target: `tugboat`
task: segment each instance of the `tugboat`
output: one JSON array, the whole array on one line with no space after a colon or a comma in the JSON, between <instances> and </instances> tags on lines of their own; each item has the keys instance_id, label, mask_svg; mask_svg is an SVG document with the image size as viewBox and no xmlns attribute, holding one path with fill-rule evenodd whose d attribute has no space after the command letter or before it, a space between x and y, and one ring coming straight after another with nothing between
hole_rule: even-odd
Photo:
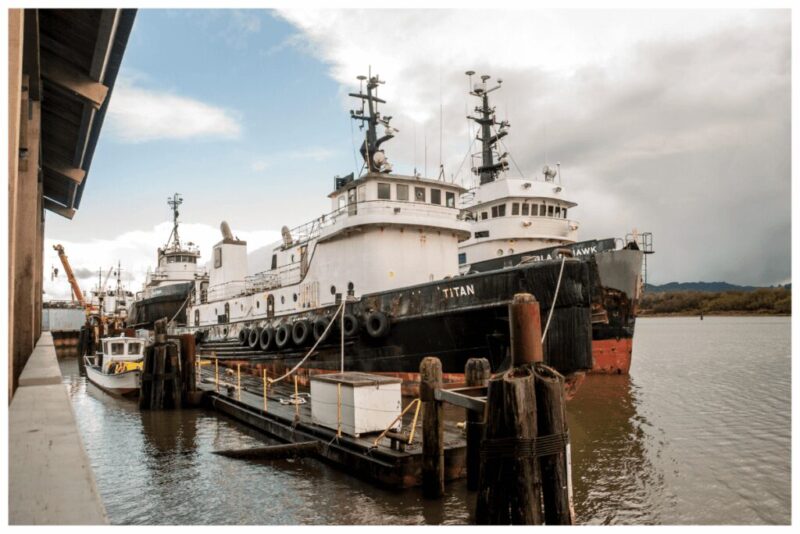
<instances>
[{"instance_id":1,"label":"tugboat","mask_svg":"<svg viewBox=\"0 0 800 534\"><path fill-rule=\"evenodd\" d=\"M485 272L512 267L526 263L553 259L564 253L579 258L593 258L598 268L598 291L593 295L592 332L593 372L627 374L631 365L633 336L637 307L644 286L643 275L646 271L646 255L652 253L652 235L648 233L628 235L625 240L612 238L577 242L578 222L567 217L578 204L569 199L561 180L560 163L553 167L545 165L540 179L513 176L508 172L510 155L506 150L500 151L498 146L508 134L510 125L507 121L497 121L489 100L489 94L501 88L502 80L498 79L495 87L488 88L489 75L482 75L478 84L472 85L473 71L466 71L470 79L471 94L481 101L475 109L476 116L467 117L478 125L476 138L480 143L481 151L473 156L473 172L479 179L477 186L461 197L461 205L469 214L468 220L472 222L472 236L459 244L459 264L461 273Z\"/></svg>"},{"instance_id":2,"label":"tugboat","mask_svg":"<svg viewBox=\"0 0 800 534\"><path fill-rule=\"evenodd\" d=\"M144 341L136 337L127 337L120 335L119 337L103 338L100 345L102 350L96 354L84 356L84 360L87 378L100 388L113 394L125 396L138 393L141 381Z\"/></svg>"},{"instance_id":3,"label":"tugboat","mask_svg":"<svg viewBox=\"0 0 800 534\"><path fill-rule=\"evenodd\" d=\"M575 259L526 263L497 271L459 275L458 244L470 238L472 224L465 219L455 200L467 190L454 183L393 173L383 145L397 133L390 125L391 117L380 114L377 91L382 82L378 76L360 76L361 90L350 95L362 103L350 116L366 130L360 151L364 164L360 176L335 177L330 199L333 211L295 229L282 228L282 239L274 245L267 270L248 277L246 242L236 239L227 223L221 224L222 240L214 245L208 285L198 277L187 306L188 326L171 328L172 333L195 333L202 353L259 366L275 377L301 362L300 381L315 373L345 370L395 375L412 384L418 380L419 363L427 355L441 358L446 381L461 380L467 358L487 357L494 372L509 363L508 305L517 292L533 293L540 303L543 316L553 315L544 348L546 361L564 373L591 368L591 280L596 278L596 264ZM380 124L386 129L380 138L376 131Z\"/></svg>"},{"instance_id":4,"label":"tugboat","mask_svg":"<svg viewBox=\"0 0 800 534\"><path fill-rule=\"evenodd\" d=\"M166 200L173 212L173 228L165 246L157 250L157 264L154 272L148 272L142 291L137 292L128 314L128 325L140 328L152 327L155 321L165 317L179 324L186 324L186 307L189 295L197 283L204 289L208 284L208 273L198 267L200 256L199 248L191 242L182 245L179 234L178 208L184 200L178 192Z\"/></svg>"}]
</instances>

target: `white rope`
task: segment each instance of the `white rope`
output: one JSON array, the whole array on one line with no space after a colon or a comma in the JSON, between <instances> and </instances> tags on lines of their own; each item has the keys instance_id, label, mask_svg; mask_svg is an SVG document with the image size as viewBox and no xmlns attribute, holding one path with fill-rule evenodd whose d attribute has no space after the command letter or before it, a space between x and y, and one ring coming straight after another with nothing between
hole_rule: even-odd
<instances>
[{"instance_id":1,"label":"white rope","mask_svg":"<svg viewBox=\"0 0 800 534\"><path fill-rule=\"evenodd\" d=\"M313 346L300 362L299 362L290 370L285 373L281 376L275 379L268 379L270 384L273 384L281 381L294 373L314 352L321 341L326 338L327 334L334 323L337 316L343 312L346 299L343 299L341 305L328 324L322 335L317 340Z\"/></svg>"},{"instance_id":2,"label":"white rope","mask_svg":"<svg viewBox=\"0 0 800 534\"><path fill-rule=\"evenodd\" d=\"M541 340L543 345L545 340L553 314L557 297L558 296L563 273L566 257L567 256L563 256L556 288L554 296L551 305L544 331Z\"/></svg>"}]
</instances>

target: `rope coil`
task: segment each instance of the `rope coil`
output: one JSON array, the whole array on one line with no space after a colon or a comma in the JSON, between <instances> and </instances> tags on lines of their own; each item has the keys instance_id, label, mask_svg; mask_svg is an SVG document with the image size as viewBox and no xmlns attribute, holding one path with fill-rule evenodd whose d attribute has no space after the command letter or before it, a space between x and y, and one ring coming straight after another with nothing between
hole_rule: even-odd
<instances>
[{"instance_id":1,"label":"rope coil","mask_svg":"<svg viewBox=\"0 0 800 534\"><path fill-rule=\"evenodd\" d=\"M559 433L533 438L500 438L484 440L481 445L480 455L482 459L495 458L536 458L564 453L569 443L569 432Z\"/></svg>"}]
</instances>

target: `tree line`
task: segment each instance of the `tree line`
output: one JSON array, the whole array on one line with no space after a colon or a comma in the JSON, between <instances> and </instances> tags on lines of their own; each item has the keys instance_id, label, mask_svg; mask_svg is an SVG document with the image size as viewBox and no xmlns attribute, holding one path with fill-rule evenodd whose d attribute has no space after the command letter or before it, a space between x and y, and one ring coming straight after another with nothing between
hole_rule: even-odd
<instances>
[{"instance_id":1,"label":"tree line","mask_svg":"<svg viewBox=\"0 0 800 534\"><path fill-rule=\"evenodd\" d=\"M750 314L783 315L791 314L791 290L783 287L775 288L761 288L751 291L735 291L715 292L693 291L659 292L651 292L645 293L639 304L639 315L678 314L684 315L715 314Z\"/></svg>"}]
</instances>

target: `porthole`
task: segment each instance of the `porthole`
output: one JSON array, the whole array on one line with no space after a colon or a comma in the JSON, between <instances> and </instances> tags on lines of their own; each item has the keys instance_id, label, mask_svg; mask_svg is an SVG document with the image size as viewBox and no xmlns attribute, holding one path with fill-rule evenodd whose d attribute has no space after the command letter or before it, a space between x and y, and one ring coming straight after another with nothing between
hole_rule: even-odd
<instances>
[{"instance_id":1,"label":"porthole","mask_svg":"<svg viewBox=\"0 0 800 534\"><path fill-rule=\"evenodd\" d=\"M508 250L508 254L514 254L514 250L515 249L511 248Z\"/></svg>"},{"instance_id":2,"label":"porthole","mask_svg":"<svg viewBox=\"0 0 800 534\"><path fill-rule=\"evenodd\" d=\"M336 289L335 285L332 285L330 289L331 294L334 295L335 295L336 291Z\"/></svg>"},{"instance_id":3,"label":"porthole","mask_svg":"<svg viewBox=\"0 0 800 534\"><path fill-rule=\"evenodd\" d=\"M256 303L256 307L259 308L260 308L260 301L257 301Z\"/></svg>"},{"instance_id":4,"label":"porthole","mask_svg":"<svg viewBox=\"0 0 800 534\"><path fill-rule=\"evenodd\" d=\"M497 255L500 256L502 256L504 252L503 251L502 249L498 249L497 251Z\"/></svg>"},{"instance_id":5,"label":"porthole","mask_svg":"<svg viewBox=\"0 0 800 534\"><path fill-rule=\"evenodd\" d=\"M281 298L281 304L284 304L285 302L285 296L282 295Z\"/></svg>"},{"instance_id":6,"label":"porthole","mask_svg":"<svg viewBox=\"0 0 800 534\"><path fill-rule=\"evenodd\" d=\"M297 294L293 294L293 301L296 302L297 302L298 298L298 295Z\"/></svg>"}]
</instances>

